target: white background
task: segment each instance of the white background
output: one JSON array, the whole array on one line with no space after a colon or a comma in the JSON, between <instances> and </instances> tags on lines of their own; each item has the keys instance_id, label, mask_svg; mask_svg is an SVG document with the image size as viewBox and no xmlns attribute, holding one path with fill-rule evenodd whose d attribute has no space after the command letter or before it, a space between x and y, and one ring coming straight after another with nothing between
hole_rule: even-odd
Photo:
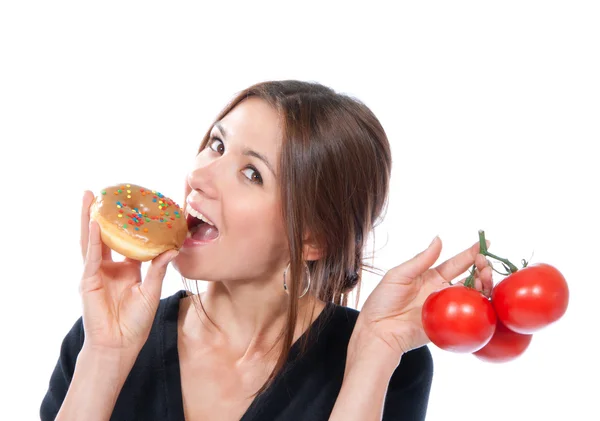
<instances>
[{"instance_id":1,"label":"white background","mask_svg":"<svg viewBox=\"0 0 600 421\"><path fill-rule=\"evenodd\" d=\"M485 229L492 251L517 263L523 258L554 264L566 277L572 290L569 308L563 319L535 336L528 352L517 361L501 365L485 364L471 356L446 353L431 345L436 367L427 420L530 420L598 419L597 403L599 366L597 357L599 204L600 76L600 14L595 1L478 1L402 2L395 6L370 0L354 5L349 2L287 2L232 4L225 2L3 2L0 8L0 107L2 307L2 372L1 419L35 420L64 336L81 312L77 287L82 267L79 251L79 216L82 191L127 181L145 185L182 200L184 178L200 140L214 116L238 90L261 80L291 78L318 81L362 99L380 117L392 144L394 164L389 209L376 237L376 266L387 270L423 250L437 233L444 243L440 262L476 242L478 229ZM183 287L180 276L170 267L162 295L168 296ZM378 280L366 277L365 294Z\"/></svg>"}]
</instances>

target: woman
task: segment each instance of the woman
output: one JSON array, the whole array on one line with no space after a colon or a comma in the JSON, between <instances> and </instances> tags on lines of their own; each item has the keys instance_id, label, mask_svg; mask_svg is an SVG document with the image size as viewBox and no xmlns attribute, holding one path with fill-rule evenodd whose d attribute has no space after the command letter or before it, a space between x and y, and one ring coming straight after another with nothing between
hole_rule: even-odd
<instances>
[{"instance_id":1,"label":"woman","mask_svg":"<svg viewBox=\"0 0 600 421\"><path fill-rule=\"evenodd\" d=\"M81 284L83 314L65 338L41 408L41 420L357 420L421 420L425 417L432 377L432 361L420 320L420 309L428 294L445 286L476 262L479 289L491 290L491 271L476 244L435 268L430 269L441 253L441 242L437 236L428 248L412 259L388 271L359 312L346 307L348 294L360 284L364 243L381 216L387 197L391 166L390 145L378 120L363 103L318 84L295 81L259 83L240 93L219 115L202 142L185 187L191 236L179 253L170 250L154 259L142 283L139 261L112 262L109 249L101 242L97 223L89 223L89 208L93 195L87 191L83 201L81 245L85 263ZM191 294L185 290L161 300L162 279L170 261L185 279L209 281L204 294ZM216 227L198 229L198 219L189 215L201 213Z\"/></svg>"}]
</instances>

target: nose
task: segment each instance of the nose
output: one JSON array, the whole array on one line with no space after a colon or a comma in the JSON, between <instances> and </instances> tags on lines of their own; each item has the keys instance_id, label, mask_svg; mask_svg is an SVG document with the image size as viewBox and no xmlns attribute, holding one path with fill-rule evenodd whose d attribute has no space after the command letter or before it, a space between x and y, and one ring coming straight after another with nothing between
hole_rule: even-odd
<instances>
[{"instance_id":1,"label":"nose","mask_svg":"<svg viewBox=\"0 0 600 421\"><path fill-rule=\"evenodd\" d=\"M197 166L187 174L187 183L190 189L201 192L208 198L218 198L218 188L217 184L219 169L218 159Z\"/></svg>"}]
</instances>

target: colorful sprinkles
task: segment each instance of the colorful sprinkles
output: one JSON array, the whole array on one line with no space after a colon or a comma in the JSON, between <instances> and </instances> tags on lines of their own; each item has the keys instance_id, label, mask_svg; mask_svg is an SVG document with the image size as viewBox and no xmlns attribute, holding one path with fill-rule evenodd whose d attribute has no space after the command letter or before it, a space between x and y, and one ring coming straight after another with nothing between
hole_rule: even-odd
<instances>
[{"instance_id":1,"label":"colorful sprinkles","mask_svg":"<svg viewBox=\"0 0 600 421\"><path fill-rule=\"evenodd\" d=\"M127 218L127 221L123 220L122 228L127 230L142 231L146 233L150 230L145 225L154 222L165 224L168 229L172 229L172 221L180 217L182 210L179 205L159 192L152 190L152 191L142 188L138 188L142 196L152 195L152 204L156 203L156 213L151 210L142 213L138 208L131 208L123 199L116 201L115 205L118 210L117 218ZM125 185L121 185L114 191L114 195L120 195L131 200L132 194L136 192L136 186L131 187L130 183ZM106 190L102 190L103 195L107 194Z\"/></svg>"}]
</instances>

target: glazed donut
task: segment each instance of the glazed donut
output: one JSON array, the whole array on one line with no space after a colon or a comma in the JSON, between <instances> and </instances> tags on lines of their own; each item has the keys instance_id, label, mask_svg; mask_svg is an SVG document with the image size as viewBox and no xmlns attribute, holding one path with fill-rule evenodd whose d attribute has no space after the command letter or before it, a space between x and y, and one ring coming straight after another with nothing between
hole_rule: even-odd
<instances>
[{"instance_id":1,"label":"glazed donut","mask_svg":"<svg viewBox=\"0 0 600 421\"><path fill-rule=\"evenodd\" d=\"M170 249L180 249L185 241L187 233L187 225L183 209L172 200L158 192L133 184L119 184L102 189L100 194L96 195L90 209L90 218L98 222L100 227L102 240L109 248L126 257L144 262L149 260Z\"/></svg>"}]
</instances>

